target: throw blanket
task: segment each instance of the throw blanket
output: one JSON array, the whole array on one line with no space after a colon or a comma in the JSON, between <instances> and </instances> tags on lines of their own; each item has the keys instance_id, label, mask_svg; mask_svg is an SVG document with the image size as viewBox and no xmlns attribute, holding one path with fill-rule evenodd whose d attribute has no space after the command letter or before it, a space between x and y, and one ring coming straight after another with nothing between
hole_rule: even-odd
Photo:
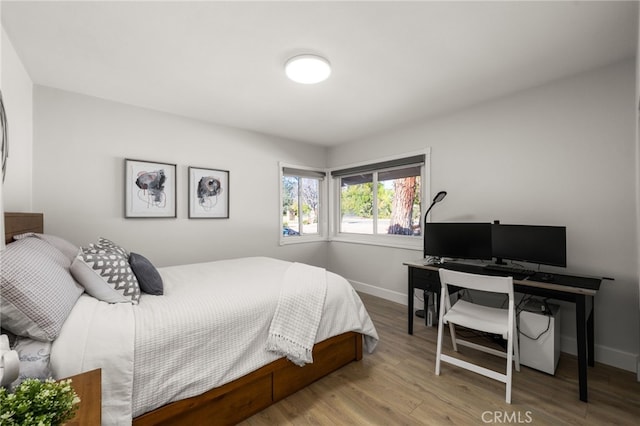
<instances>
[{"instance_id":1,"label":"throw blanket","mask_svg":"<svg viewBox=\"0 0 640 426\"><path fill-rule=\"evenodd\" d=\"M323 309L327 290L326 273L324 269L300 263L293 263L286 271L274 316L271 322L266 345L266 349L285 357L298 366L313 362L312 351Z\"/></svg>"}]
</instances>

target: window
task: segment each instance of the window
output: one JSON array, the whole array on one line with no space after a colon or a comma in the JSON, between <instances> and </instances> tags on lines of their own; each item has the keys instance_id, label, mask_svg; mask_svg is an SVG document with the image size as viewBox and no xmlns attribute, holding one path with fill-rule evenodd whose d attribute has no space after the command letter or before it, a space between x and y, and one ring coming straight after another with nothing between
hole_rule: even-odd
<instances>
[{"instance_id":1,"label":"window","mask_svg":"<svg viewBox=\"0 0 640 426\"><path fill-rule=\"evenodd\" d=\"M336 193L334 200L338 205L336 209L336 234L342 237L362 235L418 237L422 234L421 203L425 190L423 177L425 174L426 154L413 156L331 171L335 181Z\"/></svg>"},{"instance_id":2,"label":"window","mask_svg":"<svg viewBox=\"0 0 640 426\"><path fill-rule=\"evenodd\" d=\"M281 170L281 217L282 229L281 242L292 242L292 240L317 239L323 237L322 222L323 200L325 172L311 169L298 168L283 166Z\"/></svg>"}]
</instances>

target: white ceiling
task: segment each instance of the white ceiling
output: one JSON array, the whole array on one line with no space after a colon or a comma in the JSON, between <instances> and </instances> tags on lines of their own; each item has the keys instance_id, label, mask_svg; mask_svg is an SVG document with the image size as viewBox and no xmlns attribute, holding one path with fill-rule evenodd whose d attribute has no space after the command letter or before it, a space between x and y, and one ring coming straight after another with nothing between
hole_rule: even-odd
<instances>
[{"instance_id":1,"label":"white ceiling","mask_svg":"<svg viewBox=\"0 0 640 426\"><path fill-rule=\"evenodd\" d=\"M330 2L318 1L256 2L182 1L102 2L2 1L2 24L34 83L296 140L334 146L426 117L446 112L636 55L638 9L636 2L481 2ZM282 66L289 57L302 53L315 53L325 56L334 66L330 79L317 85L301 85L287 80Z\"/></svg>"}]
</instances>

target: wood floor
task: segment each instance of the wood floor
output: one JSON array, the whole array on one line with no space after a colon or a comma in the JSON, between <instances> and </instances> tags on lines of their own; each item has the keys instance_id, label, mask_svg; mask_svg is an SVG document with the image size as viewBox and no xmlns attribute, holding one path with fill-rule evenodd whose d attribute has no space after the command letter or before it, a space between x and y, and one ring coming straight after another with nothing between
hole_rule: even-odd
<instances>
[{"instance_id":1,"label":"wood floor","mask_svg":"<svg viewBox=\"0 0 640 426\"><path fill-rule=\"evenodd\" d=\"M365 294L360 294L376 326L380 339L377 349L373 354L365 353L362 361L350 364L246 420L242 425L448 425L490 424L577 425L640 425L640 384L636 382L635 374L597 363L588 370L589 402L585 403L578 400L577 359L569 355L562 354L555 377L523 366L520 372L514 372L512 404L506 404L503 384L444 363L440 377L434 374L437 328L427 328L416 318L413 337L406 333L406 306L391 302ZM504 371L502 359L461 347L461 353L470 355L475 362L480 358L486 367ZM450 340L445 339L445 350L451 350Z\"/></svg>"}]
</instances>

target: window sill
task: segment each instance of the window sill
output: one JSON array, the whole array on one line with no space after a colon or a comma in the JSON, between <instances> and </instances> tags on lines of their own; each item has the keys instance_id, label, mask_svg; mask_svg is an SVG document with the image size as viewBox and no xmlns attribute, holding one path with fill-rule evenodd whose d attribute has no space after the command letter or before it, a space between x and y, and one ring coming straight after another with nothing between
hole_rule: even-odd
<instances>
[{"instance_id":1,"label":"window sill","mask_svg":"<svg viewBox=\"0 0 640 426\"><path fill-rule=\"evenodd\" d=\"M402 249L423 251L423 241L421 237L406 237L400 236L396 237L390 236L355 235L339 234L330 238L329 241L355 244L370 245Z\"/></svg>"},{"instance_id":2,"label":"window sill","mask_svg":"<svg viewBox=\"0 0 640 426\"><path fill-rule=\"evenodd\" d=\"M325 242L329 240L326 237L313 235L314 236L300 236L284 237L280 237L279 245L281 246L295 244L308 243L321 242Z\"/></svg>"}]
</instances>

